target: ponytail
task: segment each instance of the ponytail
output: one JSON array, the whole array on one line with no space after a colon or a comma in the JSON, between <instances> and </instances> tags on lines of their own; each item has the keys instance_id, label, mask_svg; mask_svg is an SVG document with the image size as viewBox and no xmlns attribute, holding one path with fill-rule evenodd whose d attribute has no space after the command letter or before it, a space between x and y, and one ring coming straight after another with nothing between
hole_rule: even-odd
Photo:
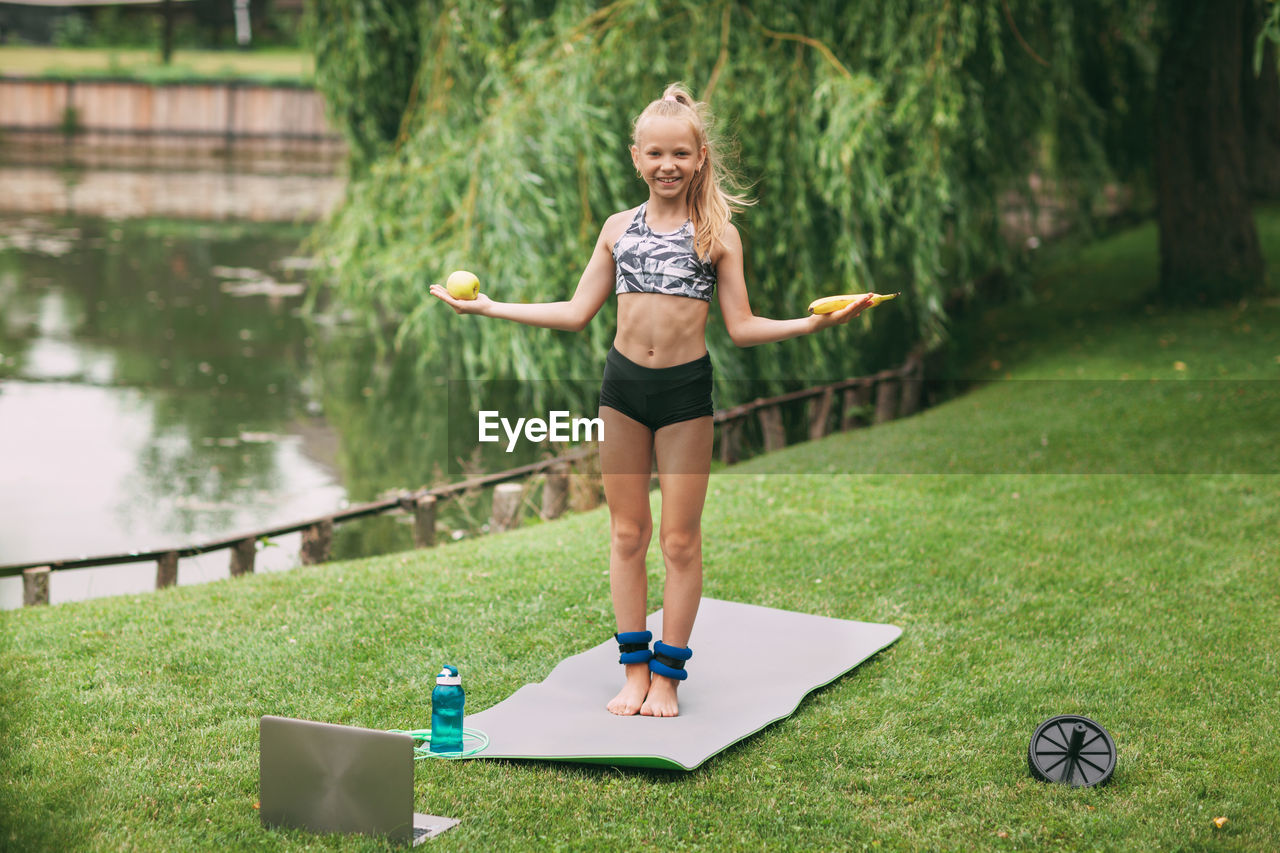
<instances>
[{"instance_id":1,"label":"ponytail","mask_svg":"<svg viewBox=\"0 0 1280 853\"><path fill-rule=\"evenodd\" d=\"M696 102L681 83L673 83L666 87L661 98L650 103L636 120L632 138L637 138L641 123L650 116L680 118L689 122L699 148L705 147L706 154L702 167L695 174L687 190L686 199L694 232L694 250L699 257L708 258L723 241L723 234L730 222L733 213L755 203L738 190L739 182L735 174L725 165L719 140L709 132L714 122L706 103Z\"/></svg>"}]
</instances>

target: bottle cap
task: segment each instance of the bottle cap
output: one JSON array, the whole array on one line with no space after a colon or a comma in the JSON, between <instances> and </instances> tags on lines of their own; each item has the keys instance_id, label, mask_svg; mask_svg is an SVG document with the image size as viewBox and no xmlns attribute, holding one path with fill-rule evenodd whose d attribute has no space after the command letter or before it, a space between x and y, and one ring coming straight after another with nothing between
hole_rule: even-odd
<instances>
[{"instance_id":1,"label":"bottle cap","mask_svg":"<svg viewBox=\"0 0 1280 853\"><path fill-rule=\"evenodd\" d=\"M445 665L436 679L436 684L444 686L461 685L461 678L459 677L457 668L451 665Z\"/></svg>"}]
</instances>

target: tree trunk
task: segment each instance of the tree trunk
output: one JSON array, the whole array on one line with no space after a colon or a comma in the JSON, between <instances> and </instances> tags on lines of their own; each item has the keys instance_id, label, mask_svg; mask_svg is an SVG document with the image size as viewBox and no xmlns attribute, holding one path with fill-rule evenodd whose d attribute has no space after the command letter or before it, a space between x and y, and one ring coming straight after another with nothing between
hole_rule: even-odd
<instances>
[{"instance_id":1,"label":"tree trunk","mask_svg":"<svg viewBox=\"0 0 1280 853\"><path fill-rule=\"evenodd\" d=\"M174 11L173 0L164 0L162 7L163 20L162 35L162 64L167 66L171 63L173 48L174 20Z\"/></svg>"},{"instance_id":2,"label":"tree trunk","mask_svg":"<svg viewBox=\"0 0 1280 853\"><path fill-rule=\"evenodd\" d=\"M1243 69L1241 89L1246 151L1246 165L1249 183L1249 193L1253 199L1280 199L1280 73L1277 69L1277 53L1275 42L1266 39L1260 75L1254 76L1253 59L1256 43L1266 12L1255 2L1243 17Z\"/></svg>"},{"instance_id":3,"label":"tree trunk","mask_svg":"<svg viewBox=\"0 0 1280 853\"><path fill-rule=\"evenodd\" d=\"M1160 56L1156 85L1156 173L1160 263L1158 297L1168 303L1203 303L1228 301L1259 290L1265 285L1265 269L1250 205L1245 164L1245 129L1240 98L1243 55L1241 33L1245 12L1253 8L1252 0L1223 0L1211 4L1196 0L1167 0L1169 28Z\"/></svg>"}]
</instances>

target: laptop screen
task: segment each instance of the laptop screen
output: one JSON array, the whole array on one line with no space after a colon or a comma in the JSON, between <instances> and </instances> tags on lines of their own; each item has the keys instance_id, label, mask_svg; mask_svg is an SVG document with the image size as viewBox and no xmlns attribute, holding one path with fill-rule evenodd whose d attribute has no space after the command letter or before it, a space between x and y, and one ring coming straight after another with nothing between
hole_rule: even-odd
<instances>
[{"instance_id":1,"label":"laptop screen","mask_svg":"<svg viewBox=\"0 0 1280 853\"><path fill-rule=\"evenodd\" d=\"M385 836L409 844L413 838L413 741L409 735L265 715L260 720L260 814L263 825L300 828L316 832L356 833Z\"/></svg>"}]
</instances>

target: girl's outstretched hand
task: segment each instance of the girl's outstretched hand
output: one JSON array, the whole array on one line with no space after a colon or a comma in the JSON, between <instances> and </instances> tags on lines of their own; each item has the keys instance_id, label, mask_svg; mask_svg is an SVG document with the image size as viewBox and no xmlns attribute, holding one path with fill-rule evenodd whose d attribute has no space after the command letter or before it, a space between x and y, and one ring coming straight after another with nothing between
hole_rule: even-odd
<instances>
[{"instance_id":1,"label":"girl's outstretched hand","mask_svg":"<svg viewBox=\"0 0 1280 853\"><path fill-rule=\"evenodd\" d=\"M482 315L486 313L492 302L484 293L477 294L476 298L471 300L459 300L452 297L444 286L439 284L431 284L430 293L449 305L458 315L473 314L478 314Z\"/></svg>"},{"instance_id":2,"label":"girl's outstretched hand","mask_svg":"<svg viewBox=\"0 0 1280 853\"><path fill-rule=\"evenodd\" d=\"M839 310L828 314L816 314L810 315L810 321L813 325L811 331L816 331L833 326L846 324L868 307L871 307L874 294L868 293L861 300L854 302Z\"/></svg>"}]
</instances>

